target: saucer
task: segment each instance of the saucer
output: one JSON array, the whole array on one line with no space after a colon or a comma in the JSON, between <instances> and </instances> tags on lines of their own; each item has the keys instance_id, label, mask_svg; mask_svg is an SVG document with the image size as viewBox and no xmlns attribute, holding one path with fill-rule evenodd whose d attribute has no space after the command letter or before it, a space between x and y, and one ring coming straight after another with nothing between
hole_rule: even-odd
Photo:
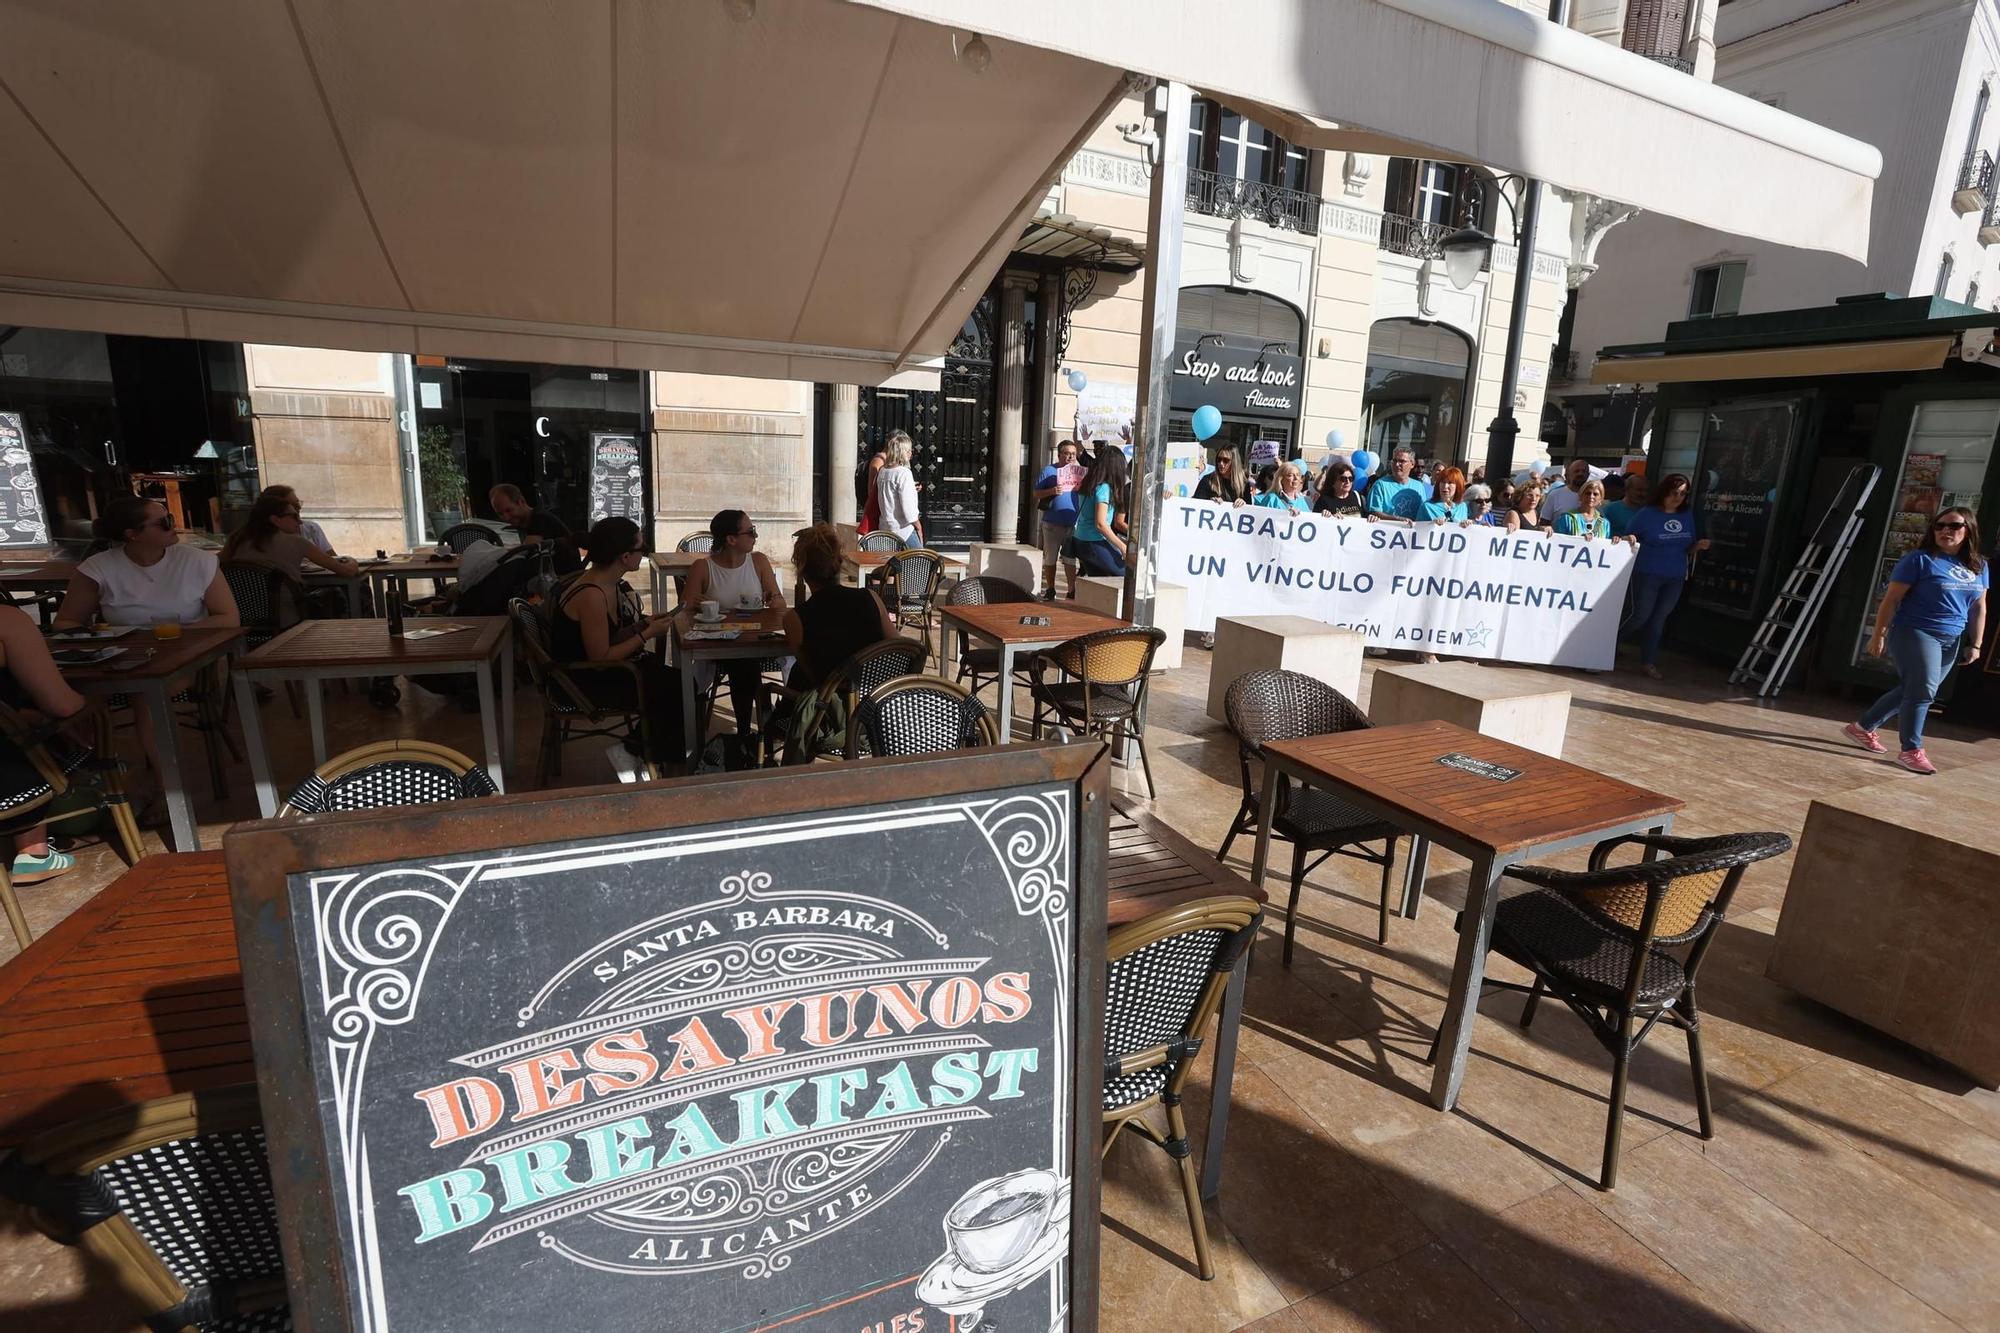
<instances>
[{"instance_id":1,"label":"saucer","mask_svg":"<svg viewBox=\"0 0 2000 1333\"><path fill-rule=\"evenodd\" d=\"M954 1315L982 1308L989 1302L1027 1285L1053 1268L1068 1253L1071 1183L1064 1180L1055 1193L1049 1217L1040 1235L1018 1261L992 1273L981 1273L964 1264L949 1248L926 1270L915 1288L918 1299Z\"/></svg>"},{"instance_id":2,"label":"saucer","mask_svg":"<svg viewBox=\"0 0 2000 1333\"><path fill-rule=\"evenodd\" d=\"M727 618L720 614L713 617L706 617L696 614L691 618L694 624L705 626L714 626L722 624Z\"/></svg>"}]
</instances>

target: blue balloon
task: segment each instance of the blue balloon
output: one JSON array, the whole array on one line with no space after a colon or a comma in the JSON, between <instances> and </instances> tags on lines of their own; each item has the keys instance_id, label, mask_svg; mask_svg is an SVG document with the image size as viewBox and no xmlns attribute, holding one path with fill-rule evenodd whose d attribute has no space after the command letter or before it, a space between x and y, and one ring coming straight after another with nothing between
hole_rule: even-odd
<instances>
[{"instance_id":1,"label":"blue balloon","mask_svg":"<svg viewBox=\"0 0 2000 1333\"><path fill-rule=\"evenodd\" d=\"M1085 373L1080 370L1073 369L1068 372L1066 379L1069 387L1073 392L1080 392L1088 385L1088 379Z\"/></svg>"},{"instance_id":2,"label":"blue balloon","mask_svg":"<svg viewBox=\"0 0 2000 1333\"><path fill-rule=\"evenodd\" d=\"M1326 444L1329 450L1340 450L1344 445L1344 434L1340 429L1336 428L1329 431L1326 437Z\"/></svg>"},{"instance_id":3,"label":"blue balloon","mask_svg":"<svg viewBox=\"0 0 2000 1333\"><path fill-rule=\"evenodd\" d=\"M1778 494L1775 487L1767 492L1765 499L1767 504L1775 506Z\"/></svg>"},{"instance_id":4,"label":"blue balloon","mask_svg":"<svg viewBox=\"0 0 2000 1333\"><path fill-rule=\"evenodd\" d=\"M1358 475L1372 473L1378 468L1379 460L1373 452L1363 449L1354 451L1350 459Z\"/></svg>"},{"instance_id":5,"label":"blue balloon","mask_svg":"<svg viewBox=\"0 0 2000 1333\"><path fill-rule=\"evenodd\" d=\"M1356 470L1353 484L1355 492L1365 492L1370 479L1369 474Z\"/></svg>"},{"instance_id":6,"label":"blue balloon","mask_svg":"<svg viewBox=\"0 0 2000 1333\"><path fill-rule=\"evenodd\" d=\"M1191 424L1193 432L1197 440L1206 441L1218 433L1223 423L1222 415L1218 409L1212 405L1203 405L1193 411Z\"/></svg>"}]
</instances>

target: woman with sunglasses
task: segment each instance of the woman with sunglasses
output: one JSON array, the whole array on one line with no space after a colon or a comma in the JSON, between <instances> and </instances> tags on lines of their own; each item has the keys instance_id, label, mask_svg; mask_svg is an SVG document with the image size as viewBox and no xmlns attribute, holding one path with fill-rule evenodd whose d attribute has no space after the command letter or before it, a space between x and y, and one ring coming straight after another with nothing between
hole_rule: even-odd
<instances>
[{"instance_id":1,"label":"woman with sunglasses","mask_svg":"<svg viewBox=\"0 0 2000 1333\"><path fill-rule=\"evenodd\" d=\"M265 565L295 577L300 573L302 564L311 564L337 575L352 578L360 572L356 561L327 554L305 534L297 497L281 495L274 490L263 493L252 507L243 525L230 535L221 552L221 560L235 560Z\"/></svg>"},{"instance_id":2,"label":"woman with sunglasses","mask_svg":"<svg viewBox=\"0 0 2000 1333\"><path fill-rule=\"evenodd\" d=\"M1872 754L1887 752L1877 735L1879 728L1895 716L1902 748L1896 763L1909 771L1928 775L1937 772L1923 749L1923 729L1928 709L1954 663L1971 663L1979 657L1984 636L1990 572L1980 551L1980 533L1971 510L1953 507L1937 515L1917 549L1904 554L1895 566L1877 612L1874 631L1867 649L1869 656L1890 656L1900 680L1842 733Z\"/></svg>"},{"instance_id":3,"label":"woman with sunglasses","mask_svg":"<svg viewBox=\"0 0 2000 1333\"><path fill-rule=\"evenodd\" d=\"M723 614L786 609L786 603L770 559L755 549L759 534L754 522L743 509L727 509L714 514L710 527L712 546L707 559L697 562L690 573L687 590L679 610L684 630L694 628L693 617L704 600L714 600ZM696 688L706 692L718 665L728 679L738 736L746 741L752 732L755 707L761 690L760 679L767 662L762 659L734 659L719 663L703 662L696 665Z\"/></svg>"},{"instance_id":4,"label":"woman with sunglasses","mask_svg":"<svg viewBox=\"0 0 2000 1333\"><path fill-rule=\"evenodd\" d=\"M1240 452L1235 447L1224 445L1217 450L1213 469L1203 475L1197 482L1192 495L1193 499L1227 503L1239 508L1245 505L1255 496L1255 487L1246 473Z\"/></svg>"},{"instance_id":5,"label":"woman with sunglasses","mask_svg":"<svg viewBox=\"0 0 2000 1333\"><path fill-rule=\"evenodd\" d=\"M563 585L554 612L549 615L551 654L557 662L627 662L632 673L604 671L580 672L573 678L599 708L636 708L643 701L650 752L638 756L657 765L678 767L683 761L684 729L680 673L646 650L650 641L669 632L672 616L639 617L625 581L645 563L645 545L637 524L625 517L608 517L593 525L582 544L590 566ZM625 745L635 755L640 748L636 731Z\"/></svg>"},{"instance_id":6,"label":"woman with sunglasses","mask_svg":"<svg viewBox=\"0 0 2000 1333\"><path fill-rule=\"evenodd\" d=\"M214 553L179 544L173 518L162 502L134 496L119 498L108 505L95 526L100 542L106 547L82 561L73 574L56 617L56 628L85 627L99 616L112 625L149 625L170 621L186 626L238 626L238 609Z\"/></svg>"},{"instance_id":7,"label":"woman with sunglasses","mask_svg":"<svg viewBox=\"0 0 2000 1333\"><path fill-rule=\"evenodd\" d=\"M1328 462L1321 475L1320 484L1314 505L1314 512L1332 516L1363 517L1362 497L1355 489L1355 470L1351 463L1335 456Z\"/></svg>"}]
</instances>

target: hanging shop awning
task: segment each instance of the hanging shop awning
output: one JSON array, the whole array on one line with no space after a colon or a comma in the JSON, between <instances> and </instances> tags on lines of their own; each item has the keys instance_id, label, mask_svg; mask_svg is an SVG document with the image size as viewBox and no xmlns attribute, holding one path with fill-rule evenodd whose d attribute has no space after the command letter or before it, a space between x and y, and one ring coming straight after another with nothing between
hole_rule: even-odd
<instances>
[{"instance_id":1,"label":"hanging shop awning","mask_svg":"<svg viewBox=\"0 0 2000 1333\"><path fill-rule=\"evenodd\" d=\"M1305 146L1479 163L1742 236L1866 259L1872 190L1882 159L1873 147L1493 0L1232 0L1227 4L1116 0L854 0L867 5L1192 84Z\"/></svg>"},{"instance_id":2,"label":"hanging shop awning","mask_svg":"<svg viewBox=\"0 0 2000 1333\"><path fill-rule=\"evenodd\" d=\"M1590 382L1597 385L1677 383L1807 377L1939 369L1952 354L1959 339L1954 335L1919 338L1827 344L1674 355L1599 358L1593 369Z\"/></svg>"},{"instance_id":3,"label":"hanging shop awning","mask_svg":"<svg viewBox=\"0 0 2000 1333\"><path fill-rule=\"evenodd\" d=\"M878 384L940 356L1080 145L1116 104L1129 69L1509 169L1731 231L1856 255L1864 253L1874 150L1487 0L1233 0L1227 5L1137 0L421 0L0 0L0 323Z\"/></svg>"}]
</instances>

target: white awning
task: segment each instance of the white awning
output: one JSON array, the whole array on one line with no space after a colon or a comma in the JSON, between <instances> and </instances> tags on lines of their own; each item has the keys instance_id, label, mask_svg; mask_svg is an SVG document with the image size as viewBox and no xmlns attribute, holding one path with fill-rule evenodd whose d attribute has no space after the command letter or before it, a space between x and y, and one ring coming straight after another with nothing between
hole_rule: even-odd
<instances>
[{"instance_id":1,"label":"white awning","mask_svg":"<svg viewBox=\"0 0 2000 1333\"><path fill-rule=\"evenodd\" d=\"M1876 152L1863 145L1484 0L864 0L756 0L745 22L718 0L0 0L0 323L864 383L885 382L941 354L1083 140L1115 103L1125 70L1170 77L1309 121L1335 122L1742 234L1862 255ZM974 30L992 50L983 72L958 54Z\"/></svg>"},{"instance_id":2,"label":"white awning","mask_svg":"<svg viewBox=\"0 0 2000 1333\"><path fill-rule=\"evenodd\" d=\"M861 4L1188 83L1241 109L1303 146L1475 162L1738 235L1866 259L1873 180L1881 173L1881 155L1871 146L1493 0L1229 0L1229 4L1125 0L856 0Z\"/></svg>"}]
</instances>

